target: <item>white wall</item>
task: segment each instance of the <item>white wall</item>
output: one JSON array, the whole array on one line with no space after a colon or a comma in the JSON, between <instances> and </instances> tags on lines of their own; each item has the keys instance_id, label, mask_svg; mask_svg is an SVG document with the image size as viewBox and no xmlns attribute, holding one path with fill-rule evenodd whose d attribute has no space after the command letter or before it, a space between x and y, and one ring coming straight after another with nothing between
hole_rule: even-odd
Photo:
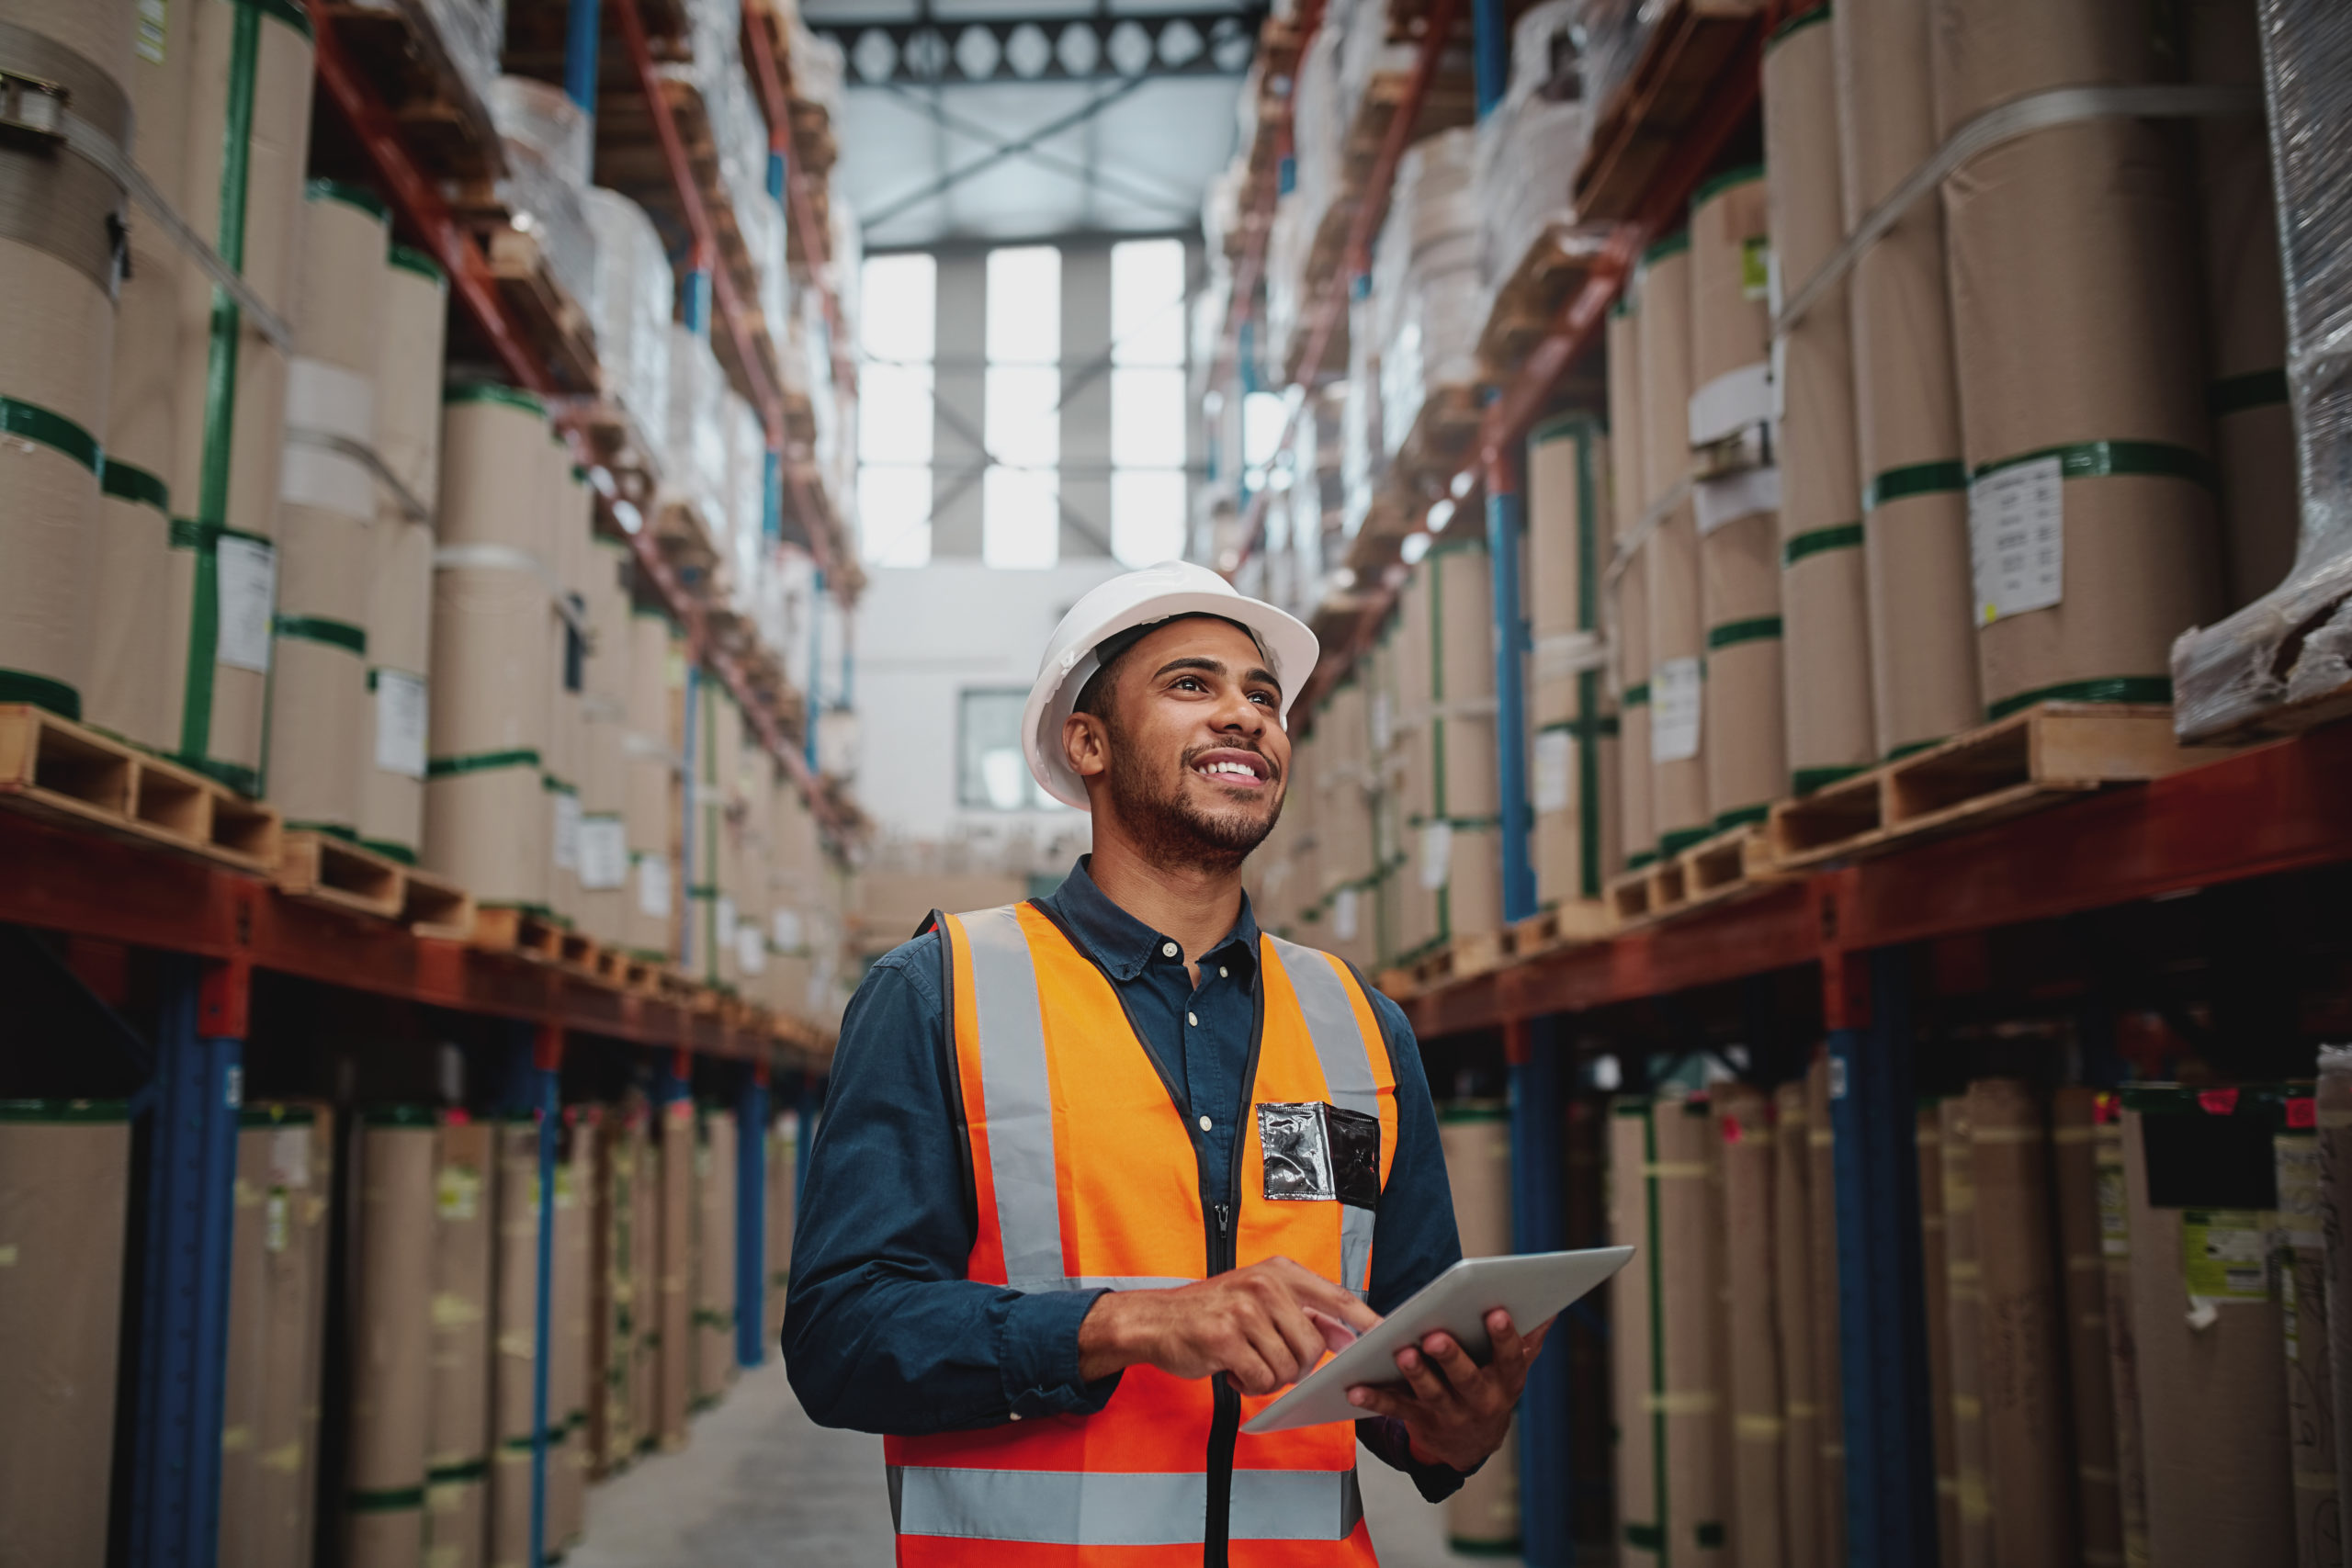
<instances>
[{"instance_id":1,"label":"white wall","mask_svg":"<svg viewBox=\"0 0 2352 1568\"><path fill-rule=\"evenodd\" d=\"M956 801L957 694L968 687L1026 688L1032 682L1046 639L1067 608L1088 590L1125 569L1108 556L1069 560L1047 571L991 570L976 559L936 558L921 569L873 569L858 609L855 701L859 715L861 751L855 795L884 836L936 840L980 829L998 829L1034 821L1042 833L1065 829L1075 813L1023 814L962 810Z\"/></svg>"}]
</instances>

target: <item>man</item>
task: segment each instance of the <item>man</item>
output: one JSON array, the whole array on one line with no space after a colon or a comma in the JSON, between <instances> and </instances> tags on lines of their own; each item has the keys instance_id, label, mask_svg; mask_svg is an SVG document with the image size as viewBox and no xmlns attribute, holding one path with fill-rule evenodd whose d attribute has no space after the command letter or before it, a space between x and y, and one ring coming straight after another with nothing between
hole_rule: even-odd
<instances>
[{"instance_id":1,"label":"man","mask_svg":"<svg viewBox=\"0 0 2352 1568\"><path fill-rule=\"evenodd\" d=\"M1259 932L1239 884L1242 862L1276 822L1288 780L1288 706L1318 653L1311 631L1201 568L1172 563L1116 578L1082 597L1054 633L1027 708L1025 750L1042 786L1093 815L1092 849L1053 896L1008 908L939 919L877 964L848 1009L802 1201L783 1337L792 1386L817 1422L885 1433L900 1563L1373 1563L1353 1470L1357 1439L1438 1501L1498 1447L1540 1339L1492 1314L1493 1359L1482 1369L1442 1333L1397 1354L1402 1383L1351 1391L1363 1419L1260 1437L1239 1434L1243 1419L1459 1258L1431 1097L1403 1015L1342 963Z\"/></svg>"}]
</instances>

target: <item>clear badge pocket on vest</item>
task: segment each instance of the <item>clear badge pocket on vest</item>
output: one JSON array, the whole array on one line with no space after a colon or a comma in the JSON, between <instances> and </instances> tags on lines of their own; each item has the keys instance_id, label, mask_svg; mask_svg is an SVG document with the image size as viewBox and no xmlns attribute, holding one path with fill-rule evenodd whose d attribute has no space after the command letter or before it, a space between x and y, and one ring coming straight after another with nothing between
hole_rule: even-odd
<instances>
[{"instance_id":1,"label":"clear badge pocket on vest","mask_svg":"<svg viewBox=\"0 0 2352 1568\"><path fill-rule=\"evenodd\" d=\"M1376 1117L1319 1102L1261 1102L1257 1108L1264 1175L1264 1198L1270 1201L1328 1201L1376 1211L1379 1197L1380 1123Z\"/></svg>"}]
</instances>

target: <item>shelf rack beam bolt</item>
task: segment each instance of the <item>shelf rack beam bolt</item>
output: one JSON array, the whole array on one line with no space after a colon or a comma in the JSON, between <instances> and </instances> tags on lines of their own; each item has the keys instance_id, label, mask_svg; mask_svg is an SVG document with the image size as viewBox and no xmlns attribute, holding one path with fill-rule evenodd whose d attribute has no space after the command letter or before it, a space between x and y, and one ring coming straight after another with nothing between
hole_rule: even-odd
<instances>
[{"instance_id":1,"label":"shelf rack beam bolt","mask_svg":"<svg viewBox=\"0 0 2352 1568\"><path fill-rule=\"evenodd\" d=\"M738 1362L746 1369L759 1367L765 1361L765 1282L770 1269L764 1253L767 1230L767 1134L770 1119L769 1073L764 1059L744 1064L738 1097L735 1316Z\"/></svg>"}]
</instances>

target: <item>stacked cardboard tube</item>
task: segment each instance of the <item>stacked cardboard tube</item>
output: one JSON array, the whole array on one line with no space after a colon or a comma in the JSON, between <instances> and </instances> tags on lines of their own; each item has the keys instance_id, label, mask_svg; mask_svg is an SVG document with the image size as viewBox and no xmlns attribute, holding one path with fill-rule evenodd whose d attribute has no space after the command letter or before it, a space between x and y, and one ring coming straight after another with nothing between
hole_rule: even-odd
<instances>
[{"instance_id":1,"label":"stacked cardboard tube","mask_svg":"<svg viewBox=\"0 0 2352 1568\"><path fill-rule=\"evenodd\" d=\"M1653 843L1648 847L1666 859L1706 837L1710 830L1704 740L1705 631L1697 519L1687 487L1690 472L1688 430L1692 376L1692 236L1685 230L1657 243L1645 254L1636 282L1644 516L1664 509L1640 549L1645 588Z\"/></svg>"},{"instance_id":2,"label":"stacked cardboard tube","mask_svg":"<svg viewBox=\"0 0 2352 1568\"><path fill-rule=\"evenodd\" d=\"M1599 897L1604 878L1618 866L1618 716L1603 688L1600 597L1608 554L1609 446L1595 419L1574 413L1541 425L1530 437L1526 476L1528 580L1533 647L1529 774L1536 893L1539 905Z\"/></svg>"},{"instance_id":3,"label":"stacked cardboard tube","mask_svg":"<svg viewBox=\"0 0 2352 1568\"><path fill-rule=\"evenodd\" d=\"M1494 931L1501 918L1490 567L1483 539L1448 537L1425 556L1402 598L1395 640L1400 743L1404 756L1403 825L1411 837L1409 874L1397 880L1398 953L1413 955L1458 938Z\"/></svg>"},{"instance_id":4,"label":"stacked cardboard tube","mask_svg":"<svg viewBox=\"0 0 2352 1568\"><path fill-rule=\"evenodd\" d=\"M1648 660L1647 557L1638 547L1639 522L1645 510L1647 475L1644 439L1637 294L1630 290L1612 310L1607 328L1609 414L1611 435L1611 677L1620 706L1619 763L1620 859L1625 869L1637 869L1655 859L1655 813L1652 794L1652 716Z\"/></svg>"},{"instance_id":5,"label":"stacked cardboard tube","mask_svg":"<svg viewBox=\"0 0 2352 1568\"><path fill-rule=\"evenodd\" d=\"M1510 1129L1505 1106L1490 1101L1458 1101L1445 1107L1440 1116L1441 1141L1464 1258L1502 1256L1512 1252ZM1521 1536L1515 1426L1500 1447L1447 1503L1447 1534L1455 1551L1491 1553L1516 1551Z\"/></svg>"}]
</instances>

